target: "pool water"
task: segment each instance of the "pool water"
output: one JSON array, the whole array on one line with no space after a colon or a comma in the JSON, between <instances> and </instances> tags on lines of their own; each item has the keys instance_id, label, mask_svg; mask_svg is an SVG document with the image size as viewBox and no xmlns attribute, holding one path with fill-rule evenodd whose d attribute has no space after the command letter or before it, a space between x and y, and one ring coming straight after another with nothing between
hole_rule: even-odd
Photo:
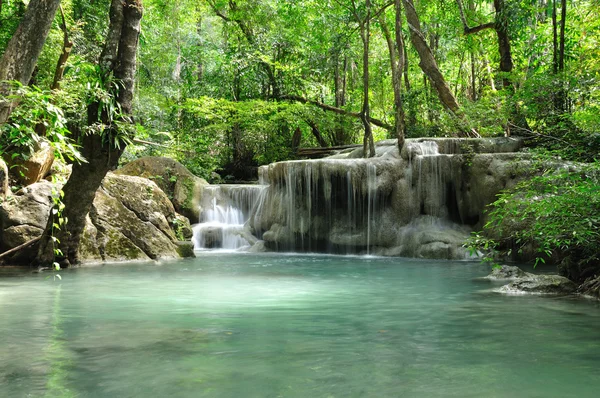
<instances>
[{"instance_id":1,"label":"pool water","mask_svg":"<svg viewBox=\"0 0 600 398\"><path fill-rule=\"evenodd\" d=\"M488 267L477 263L380 258L267 254L201 254L199 258L174 262L116 265L60 271L61 280L39 274L13 272L0 274L0 397L461 397L597 397L600 393L600 304L589 300L532 296L505 296L492 291L500 285L480 278L490 272Z\"/></svg>"}]
</instances>

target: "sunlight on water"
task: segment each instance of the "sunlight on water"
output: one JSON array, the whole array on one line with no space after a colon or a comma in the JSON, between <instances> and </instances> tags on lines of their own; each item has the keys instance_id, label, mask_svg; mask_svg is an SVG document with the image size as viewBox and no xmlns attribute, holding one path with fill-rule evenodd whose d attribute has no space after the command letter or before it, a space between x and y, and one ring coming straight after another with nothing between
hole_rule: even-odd
<instances>
[{"instance_id":1,"label":"sunlight on water","mask_svg":"<svg viewBox=\"0 0 600 398\"><path fill-rule=\"evenodd\" d=\"M506 297L489 291L498 285L480 279L489 269L476 263L419 261L394 258L321 256L212 254L202 253L198 259L178 262L118 265L63 271L61 282L28 273L0 275L0 397L50 396L61 397L429 397L595 397L600 387L600 308L596 302L533 296Z\"/></svg>"}]
</instances>

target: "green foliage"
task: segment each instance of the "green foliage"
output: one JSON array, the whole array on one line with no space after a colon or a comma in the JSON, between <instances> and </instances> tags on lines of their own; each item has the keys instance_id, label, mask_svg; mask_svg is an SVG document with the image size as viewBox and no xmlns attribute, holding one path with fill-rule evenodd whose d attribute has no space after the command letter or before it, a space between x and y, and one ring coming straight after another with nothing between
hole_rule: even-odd
<instances>
[{"instance_id":1,"label":"green foliage","mask_svg":"<svg viewBox=\"0 0 600 398\"><path fill-rule=\"evenodd\" d=\"M533 250L537 253L535 263L545 262L548 258L561 259L568 256L575 259L581 264L600 266L600 163L595 162L587 165L578 164L561 168L557 171L550 171L519 183L514 189L501 193L491 206L483 233L476 234L468 244L473 249L492 251L492 255L504 255L521 254L527 250ZM555 169L556 164L550 168Z\"/></svg>"},{"instance_id":2,"label":"green foliage","mask_svg":"<svg viewBox=\"0 0 600 398\"><path fill-rule=\"evenodd\" d=\"M18 158L26 161L36 149L42 140L46 139L53 147L57 156L62 159L66 157L72 160L83 161L73 141L69 138L70 133L67 127L67 120L61 107L54 102L56 98L51 92L40 89L34 86L28 87L22 85L18 82L7 82L6 84L12 87L11 94L1 100L18 104L12 113L8 122L1 126L0 147L0 156L9 156L13 159Z\"/></svg>"}]
</instances>

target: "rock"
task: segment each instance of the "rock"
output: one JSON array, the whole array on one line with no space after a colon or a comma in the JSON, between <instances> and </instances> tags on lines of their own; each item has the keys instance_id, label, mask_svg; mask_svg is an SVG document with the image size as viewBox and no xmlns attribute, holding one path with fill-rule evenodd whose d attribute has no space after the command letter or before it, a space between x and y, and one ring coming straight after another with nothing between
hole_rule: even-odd
<instances>
[{"instance_id":1,"label":"rock","mask_svg":"<svg viewBox=\"0 0 600 398\"><path fill-rule=\"evenodd\" d=\"M179 241L181 242L177 242L178 249L177 249L180 256L180 257L185 258L195 258L194 248L194 244L190 241Z\"/></svg>"},{"instance_id":2,"label":"rock","mask_svg":"<svg viewBox=\"0 0 600 398\"><path fill-rule=\"evenodd\" d=\"M502 266L493 268L492 273L485 277L485 279L496 280L512 280L525 277L532 274L527 273L519 268L520 267L503 265Z\"/></svg>"},{"instance_id":3,"label":"rock","mask_svg":"<svg viewBox=\"0 0 600 398\"><path fill-rule=\"evenodd\" d=\"M201 196L203 188L209 184L204 180L195 176L182 165L178 162L172 159L160 157L145 157L129 163L122 168L116 171L115 174L137 176L150 179L156 183L167 195L171 200L176 211L188 218L191 223L195 223L199 221L199 209L200 205L199 200Z\"/></svg>"},{"instance_id":4,"label":"rock","mask_svg":"<svg viewBox=\"0 0 600 398\"><path fill-rule=\"evenodd\" d=\"M575 293L577 289L577 285L575 283L564 277L556 275L539 275L527 274L525 277L517 279L507 285L503 286L499 289L499 292L510 294L522 294L526 293L541 294L550 294L565 295Z\"/></svg>"},{"instance_id":5,"label":"rock","mask_svg":"<svg viewBox=\"0 0 600 398\"><path fill-rule=\"evenodd\" d=\"M86 220L86 225L80 247L80 258L85 264L90 262L179 258L181 252L176 234L176 225L182 229L181 233L189 236L189 224L186 219L176 213L168 197L155 183L147 179L132 176L116 175L109 173L98 190L91 210ZM52 195L53 184L45 180L21 189L17 194L9 196L0 207L0 245L1 251L9 250L41 235L45 228L52 204ZM26 262L32 260L37 252L37 246L32 246L9 260L16 262Z\"/></svg>"},{"instance_id":6,"label":"rock","mask_svg":"<svg viewBox=\"0 0 600 398\"><path fill-rule=\"evenodd\" d=\"M365 253L441 259L464 259L470 257L463 245L473 230L480 230L485 222L484 210L501 190L513 186L524 174L530 161L526 154L515 152L523 145L521 140L509 138L489 139L409 139L399 155L395 139L376 143L376 157L367 160L361 158L362 148L344 150L329 158L314 160L280 162L261 167L259 171L261 182L269 185L249 220L250 227L269 249L299 251L330 250L343 253Z\"/></svg>"},{"instance_id":7,"label":"rock","mask_svg":"<svg viewBox=\"0 0 600 398\"><path fill-rule=\"evenodd\" d=\"M26 160L17 160L20 158L16 158L15 162L11 164L18 172L13 174L18 182L25 186L31 185L40 181L50 172L55 158L54 149L47 140L42 140L37 145L32 155Z\"/></svg>"},{"instance_id":8,"label":"rock","mask_svg":"<svg viewBox=\"0 0 600 398\"><path fill-rule=\"evenodd\" d=\"M172 227L175 232L177 238L181 241L185 241L190 240L193 236L193 231L189 221L187 218L179 214L175 214L175 218L172 222Z\"/></svg>"},{"instance_id":9,"label":"rock","mask_svg":"<svg viewBox=\"0 0 600 398\"><path fill-rule=\"evenodd\" d=\"M9 179L8 168L6 164L3 159L0 158L0 199L4 198L9 192Z\"/></svg>"},{"instance_id":10,"label":"rock","mask_svg":"<svg viewBox=\"0 0 600 398\"><path fill-rule=\"evenodd\" d=\"M582 285L578 287L577 292L582 295L591 298L600 299L600 277L592 277L587 279Z\"/></svg>"},{"instance_id":11,"label":"rock","mask_svg":"<svg viewBox=\"0 0 600 398\"><path fill-rule=\"evenodd\" d=\"M23 188L14 195L9 195L2 203L0 207L0 248L4 251L12 249L40 236L45 229L52 204L52 184L47 181L42 181ZM14 261L28 261L34 258L37 251L35 245L21 252L16 255L18 256L10 258Z\"/></svg>"},{"instance_id":12,"label":"rock","mask_svg":"<svg viewBox=\"0 0 600 398\"><path fill-rule=\"evenodd\" d=\"M91 259L96 261L98 253L103 261L112 261L175 258L179 257L176 237L171 225L176 216L173 206L167 197L154 182L140 177L117 175L109 173L103 181L101 187L97 192L89 217L94 229L89 224L84 232L82 250L80 254L83 261ZM97 246L98 251L85 252L83 249Z\"/></svg>"}]
</instances>

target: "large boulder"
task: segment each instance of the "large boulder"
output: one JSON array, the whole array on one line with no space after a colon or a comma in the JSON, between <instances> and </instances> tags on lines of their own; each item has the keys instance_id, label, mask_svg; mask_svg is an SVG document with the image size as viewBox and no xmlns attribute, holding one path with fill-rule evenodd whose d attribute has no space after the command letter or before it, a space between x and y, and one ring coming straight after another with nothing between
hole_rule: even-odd
<instances>
[{"instance_id":1,"label":"large boulder","mask_svg":"<svg viewBox=\"0 0 600 398\"><path fill-rule=\"evenodd\" d=\"M173 226L176 219L176 213L168 197L154 182L144 178L108 173L97 193L89 217L89 221L84 232L82 250L80 254L82 259L91 261L95 260L112 261L171 258L179 258L176 235Z\"/></svg>"},{"instance_id":2,"label":"large boulder","mask_svg":"<svg viewBox=\"0 0 600 398\"><path fill-rule=\"evenodd\" d=\"M12 249L40 236L44 230L46 226L49 213L52 206L52 193L53 185L47 181L42 181L23 188L14 195L7 196L0 206L0 248L2 252ZM33 248L19 252L12 260L17 261L27 261L32 259L36 252Z\"/></svg>"},{"instance_id":3,"label":"large boulder","mask_svg":"<svg viewBox=\"0 0 600 398\"><path fill-rule=\"evenodd\" d=\"M3 159L0 158L0 199L4 198L9 191L9 181L8 168L6 164Z\"/></svg>"},{"instance_id":4,"label":"large boulder","mask_svg":"<svg viewBox=\"0 0 600 398\"><path fill-rule=\"evenodd\" d=\"M191 223L198 223L200 214L200 200L204 187L209 184L204 180L194 175L180 163L172 159L160 157L144 157L129 163L115 172L117 174L143 177L154 181L168 196L171 200L176 211L188 218Z\"/></svg>"},{"instance_id":5,"label":"large boulder","mask_svg":"<svg viewBox=\"0 0 600 398\"><path fill-rule=\"evenodd\" d=\"M109 173L98 190L88 217L80 248L80 259L85 262L162 259L180 257L186 250L178 245L178 235L189 235L189 223L178 215L166 194L153 182L144 178ZM8 197L0 207L0 245L1 251L9 250L40 236L44 230L53 203L51 198L53 186L49 181L42 181L22 189L13 196ZM24 262L32 260L37 251L34 245L8 260L14 262Z\"/></svg>"}]
</instances>

